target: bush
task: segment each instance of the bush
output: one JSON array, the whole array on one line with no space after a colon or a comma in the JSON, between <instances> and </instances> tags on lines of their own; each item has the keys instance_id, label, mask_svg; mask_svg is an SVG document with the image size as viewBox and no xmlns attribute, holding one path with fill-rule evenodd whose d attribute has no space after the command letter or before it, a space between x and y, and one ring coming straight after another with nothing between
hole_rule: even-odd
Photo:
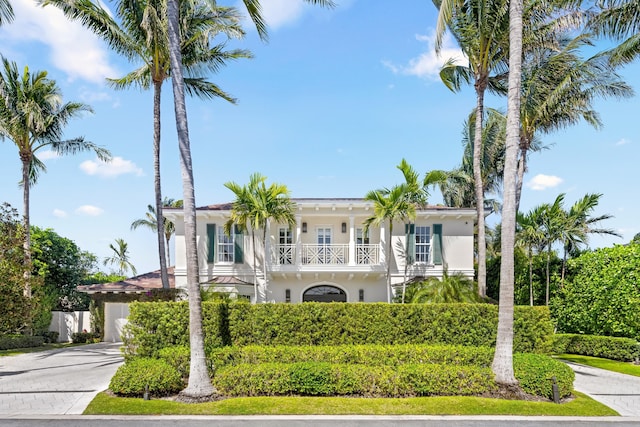
<instances>
[{"instance_id":1,"label":"bush","mask_svg":"<svg viewBox=\"0 0 640 427\"><path fill-rule=\"evenodd\" d=\"M592 335L568 334L557 334L552 336L553 349L554 353L565 353L599 357L615 360L624 361L633 361L640 357L640 344L635 339Z\"/></svg>"},{"instance_id":2,"label":"bush","mask_svg":"<svg viewBox=\"0 0 640 427\"><path fill-rule=\"evenodd\" d=\"M526 392L530 394L544 397L549 399L553 399L552 386L554 376L558 385L559 393L561 398L570 396L572 392L575 375L572 369L565 364L547 356L534 354L514 354L514 373L516 378L519 382L522 389Z\"/></svg>"},{"instance_id":3,"label":"bush","mask_svg":"<svg viewBox=\"0 0 640 427\"><path fill-rule=\"evenodd\" d=\"M234 396L314 395L354 395L372 397L400 397L442 395L474 395L489 392L496 388L491 369L473 366L455 366L434 364L389 366L368 366L353 364L333 364L321 362L287 363L242 364L224 367L217 371L213 381L216 388L225 395Z\"/></svg>"},{"instance_id":4,"label":"bush","mask_svg":"<svg viewBox=\"0 0 640 427\"><path fill-rule=\"evenodd\" d=\"M163 360L179 372L182 378L188 378L190 369L190 348L186 346L174 346L161 349L158 353L158 357Z\"/></svg>"},{"instance_id":5,"label":"bush","mask_svg":"<svg viewBox=\"0 0 640 427\"><path fill-rule=\"evenodd\" d=\"M44 343L55 343L58 341L59 333L60 332L54 331L44 331L39 334L43 337Z\"/></svg>"},{"instance_id":6,"label":"bush","mask_svg":"<svg viewBox=\"0 0 640 427\"><path fill-rule=\"evenodd\" d=\"M124 365L120 366L115 374L112 378L109 387L112 392L120 396L139 397L143 396L146 388L148 387L148 392L154 396L164 396L176 393L185 387L181 376L179 372L165 361L160 359L142 358L128 360Z\"/></svg>"},{"instance_id":7,"label":"bush","mask_svg":"<svg viewBox=\"0 0 640 427\"><path fill-rule=\"evenodd\" d=\"M90 343L99 342L100 336L98 333L90 332L79 332L77 333L72 333L71 338L73 343Z\"/></svg>"},{"instance_id":8,"label":"bush","mask_svg":"<svg viewBox=\"0 0 640 427\"><path fill-rule=\"evenodd\" d=\"M0 335L0 350L5 350L21 348L29 348L42 346L44 343L44 338L41 336L12 335Z\"/></svg>"}]
</instances>

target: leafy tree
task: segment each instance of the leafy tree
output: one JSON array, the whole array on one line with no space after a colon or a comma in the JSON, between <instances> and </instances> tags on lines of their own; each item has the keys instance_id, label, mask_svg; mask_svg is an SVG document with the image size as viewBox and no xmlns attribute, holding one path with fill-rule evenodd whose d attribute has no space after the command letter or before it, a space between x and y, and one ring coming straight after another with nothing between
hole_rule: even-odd
<instances>
[{"instance_id":1,"label":"leafy tree","mask_svg":"<svg viewBox=\"0 0 640 427\"><path fill-rule=\"evenodd\" d=\"M147 212L144 218L138 219L132 222L131 227L132 230L142 227L148 228L153 231L157 231L158 225L156 211L152 205L147 205ZM167 219L163 219L163 227L164 231L163 233L166 245L164 245L166 253L167 266L171 266L170 257L170 240L175 232L175 224L171 221ZM162 203L164 207L178 208L182 208L182 200L176 200L165 197ZM163 288L167 289L165 285L163 281Z\"/></svg>"},{"instance_id":2,"label":"leafy tree","mask_svg":"<svg viewBox=\"0 0 640 427\"><path fill-rule=\"evenodd\" d=\"M132 275L136 276L137 272L135 267L131 261L127 243L122 238L117 238L115 241L115 246L113 243L109 244L112 254L103 260L104 265L116 265L118 269L117 271L119 276L124 276L127 271L131 271Z\"/></svg>"},{"instance_id":3,"label":"leafy tree","mask_svg":"<svg viewBox=\"0 0 640 427\"><path fill-rule=\"evenodd\" d=\"M450 275L445 271L441 280L434 277L410 285L411 289L409 302L414 303L474 303L482 301L475 287L475 283L460 273Z\"/></svg>"},{"instance_id":4,"label":"leafy tree","mask_svg":"<svg viewBox=\"0 0 640 427\"><path fill-rule=\"evenodd\" d=\"M68 140L62 140L64 129L70 119L92 110L88 105L74 102L62 103L62 95L56 82L47 78L47 73L41 70L32 74L26 66L21 76L15 63L2 58L3 68L0 72L0 139L10 139L17 147L22 167L22 178L24 214L24 229L30 231L30 220L29 209L31 185L35 184L40 172L46 171L45 165L36 156L37 152L45 148L49 148L58 155L74 154L85 151L93 151L101 160L108 161L111 157L109 151L90 142L81 137ZM30 296L31 250L30 232L24 234L25 278L25 295Z\"/></svg>"},{"instance_id":5,"label":"leafy tree","mask_svg":"<svg viewBox=\"0 0 640 427\"><path fill-rule=\"evenodd\" d=\"M589 334L626 337L640 339L640 287L640 245L618 245L585 253L577 258L568 261L568 270L575 275L569 278L551 302L550 309L560 332Z\"/></svg>"},{"instance_id":6,"label":"leafy tree","mask_svg":"<svg viewBox=\"0 0 640 427\"><path fill-rule=\"evenodd\" d=\"M640 244L640 233L637 233L633 238L630 243L635 244Z\"/></svg>"},{"instance_id":7,"label":"leafy tree","mask_svg":"<svg viewBox=\"0 0 640 427\"><path fill-rule=\"evenodd\" d=\"M161 103L161 91L164 81L172 76L169 55L169 45L167 29L166 0L120 1L116 1L116 17L112 16L100 3L89 0L45 0L44 4L53 4L62 10L68 18L80 21L104 39L115 50L128 58L143 63L140 67L120 78L107 80L117 89L135 87L146 89L153 87L153 123L154 133L153 144L155 205L154 209L158 247L162 284L165 289L170 288L167 273L168 244L165 252L165 233L160 173ZM240 49L225 51L225 42L211 46L212 39L223 32L229 37L241 37L245 35L239 23L240 18L234 8L221 8L192 1L180 2L182 20L180 22L180 44L182 52L182 66L186 75L183 82L188 93L206 99L220 97L235 104L235 100L202 75L204 71L215 72L229 60L251 57L250 53Z\"/></svg>"},{"instance_id":8,"label":"leafy tree","mask_svg":"<svg viewBox=\"0 0 640 427\"><path fill-rule=\"evenodd\" d=\"M285 185L274 183L266 187L266 177L258 173L253 173L247 186L241 186L234 182L228 182L224 185L236 195L236 199L233 204L230 219L224 224L225 232L230 235L235 224L242 229L248 228L252 235L254 260L254 275L257 268L256 259L255 232L261 231L261 243L263 250L263 258L262 262L263 270L263 285L258 287L259 291L256 295L256 301L266 302L268 289L267 272L267 259L266 246L268 225L272 222L287 224L292 228L295 224L294 205L289 196L289 191Z\"/></svg>"}]
</instances>

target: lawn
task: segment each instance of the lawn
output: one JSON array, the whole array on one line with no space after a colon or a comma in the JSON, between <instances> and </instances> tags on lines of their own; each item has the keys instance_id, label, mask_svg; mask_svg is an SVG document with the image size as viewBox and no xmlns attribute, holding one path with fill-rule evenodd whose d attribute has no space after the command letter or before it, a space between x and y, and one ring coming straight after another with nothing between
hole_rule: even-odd
<instances>
[{"instance_id":1,"label":"lawn","mask_svg":"<svg viewBox=\"0 0 640 427\"><path fill-rule=\"evenodd\" d=\"M613 416L618 415L615 411L578 392L574 392L575 398L565 403L537 402L471 397L370 398L318 397L253 397L231 398L214 402L195 404L188 404L159 399L146 401L140 398L125 398L115 397L104 392L97 395L84 412L85 415L106 415L111 414L134 415L510 415L533 416Z\"/></svg>"},{"instance_id":2,"label":"lawn","mask_svg":"<svg viewBox=\"0 0 640 427\"><path fill-rule=\"evenodd\" d=\"M607 359L588 356L569 354L557 354L556 358L597 368L640 377L640 365L636 365L631 362L623 362Z\"/></svg>"},{"instance_id":3,"label":"lawn","mask_svg":"<svg viewBox=\"0 0 640 427\"><path fill-rule=\"evenodd\" d=\"M37 347L21 348L4 350L0 350L0 357L5 356L9 356L28 353L40 352L55 349L77 346L86 345L83 343L79 344L62 342L64 343L54 343L46 344Z\"/></svg>"}]
</instances>

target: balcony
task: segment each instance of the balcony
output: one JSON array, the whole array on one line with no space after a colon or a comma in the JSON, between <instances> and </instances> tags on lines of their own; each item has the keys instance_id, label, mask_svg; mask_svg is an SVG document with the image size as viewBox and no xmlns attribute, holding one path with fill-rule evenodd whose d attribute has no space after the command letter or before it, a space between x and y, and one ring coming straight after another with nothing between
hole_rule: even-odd
<instances>
[{"instance_id":1,"label":"balcony","mask_svg":"<svg viewBox=\"0 0 640 427\"><path fill-rule=\"evenodd\" d=\"M361 244L355 245L355 259L351 262L349 254L349 244L329 244L325 245L311 244L303 244L301 247L301 265L374 265L379 264L380 247L376 244ZM296 263L296 245L293 244L277 245L276 256L272 263L279 265L292 265Z\"/></svg>"}]
</instances>

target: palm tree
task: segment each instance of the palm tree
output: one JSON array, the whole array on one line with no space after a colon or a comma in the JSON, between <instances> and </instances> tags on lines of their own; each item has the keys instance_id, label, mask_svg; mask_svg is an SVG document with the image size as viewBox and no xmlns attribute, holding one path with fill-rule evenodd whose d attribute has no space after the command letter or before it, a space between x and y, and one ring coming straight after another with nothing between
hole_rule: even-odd
<instances>
[{"instance_id":1,"label":"palm tree","mask_svg":"<svg viewBox=\"0 0 640 427\"><path fill-rule=\"evenodd\" d=\"M36 183L40 173L46 171L46 167L36 156L38 151L47 148L59 155L75 154L79 152L92 151L103 161L108 161L111 157L109 151L79 137L63 141L64 128L72 118L79 116L84 112L92 112L91 108L85 104L74 102L63 103L61 92L55 81L49 79L45 71L30 72L27 66L20 75L17 65L3 57L2 62L3 66L0 72L0 139L10 139L17 147L22 165L22 177L25 237L24 247L25 257L25 295L30 296L31 253L29 205L30 201L30 187Z\"/></svg>"},{"instance_id":2,"label":"palm tree","mask_svg":"<svg viewBox=\"0 0 640 427\"><path fill-rule=\"evenodd\" d=\"M273 183L267 188L266 183L266 177L258 173L253 173L247 186L241 186L234 182L228 182L224 185L237 196L232 208L230 219L225 223L225 232L230 235L234 225L243 229L247 228L251 231L253 252L254 284L257 284L257 270L255 236L256 231L262 231L261 243L263 251L263 282L262 286L256 286L255 301L266 302L268 289L267 273L268 255L266 251L267 232L268 224L272 221L278 223L287 224L291 227L295 226L294 204L290 198L288 189L285 185Z\"/></svg>"},{"instance_id":3,"label":"palm tree","mask_svg":"<svg viewBox=\"0 0 640 427\"><path fill-rule=\"evenodd\" d=\"M474 303L482 301L474 287L474 282L459 273L450 276L445 269L441 280L434 277L430 278L425 281L414 284L415 289L412 293L411 303Z\"/></svg>"},{"instance_id":4,"label":"palm tree","mask_svg":"<svg viewBox=\"0 0 640 427\"><path fill-rule=\"evenodd\" d=\"M443 83L452 91L459 92L462 83L473 83L476 94L476 106L475 133L473 147L473 163L474 191L477 215L478 237L478 286L481 293L486 292L486 253L483 180L481 163L482 151L482 133L484 113L484 97L487 89L496 93L504 93L504 81L507 70L507 54L508 50L507 37L509 30L508 14L505 0L458 0L453 4L449 1L443 5L441 0L433 0L439 11L439 25L436 42L436 52L440 52L442 35L445 27L440 27L440 20L448 14L449 18L444 21L468 60L468 66L456 65L454 60L449 60L442 68L440 74Z\"/></svg>"},{"instance_id":5,"label":"palm tree","mask_svg":"<svg viewBox=\"0 0 640 427\"><path fill-rule=\"evenodd\" d=\"M496 343L492 368L497 383L508 388L515 388L518 384L514 374L513 364L514 304L514 257L516 218L516 178L520 128L520 105L522 66L523 26L523 0L509 0L509 57L508 98L505 149L501 238L501 257L498 320Z\"/></svg>"},{"instance_id":6,"label":"palm tree","mask_svg":"<svg viewBox=\"0 0 640 427\"><path fill-rule=\"evenodd\" d=\"M633 96L633 89L623 81L610 63L608 54L600 53L583 60L579 52L585 47L592 44L588 35L583 35L570 39L563 35L558 42L558 47L539 46L529 50L526 54L523 66L521 115L520 154L518 169L516 206L519 206L524 174L527 168L527 152L540 147L535 141L536 133L548 133L576 124L582 119L597 129L602 125L599 115L593 108L593 102L600 97L604 98L611 97L619 98Z\"/></svg>"},{"instance_id":7,"label":"palm tree","mask_svg":"<svg viewBox=\"0 0 640 427\"><path fill-rule=\"evenodd\" d=\"M9 0L0 0L0 26L1 26L7 23L11 23L13 21L14 15L13 9Z\"/></svg>"},{"instance_id":8,"label":"palm tree","mask_svg":"<svg viewBox=\"0 0 640 427\"><path fill-rule=\"evenodd\" d=\"M160 170L161 114L160 110L162 84L172 76L169 58L169 47L166 29L165 0L146 0L137 2L117 1L116 6L118 21L99 4L89 0L45 0L44 5L53 4L62 10L69 19L79 20L107 41L114 49L130 59L140 61L142 65L121 78L108 80L115 89L126 89L133 86L142 89L153 88L153 126L154 130L153 145L154 166L155 216L156 229L162 283L164 288L169 288L164 234ZM234 99L203 77L202 72L216 72L226 61L251 56L246 50L224 51L224 44L210 46L210 39L222 32L231 37L240 37L244 35L239 23L240 17L233 8L209 8L189 1L181 2L183 20L180 30L181 37L182 63L187 76L184 81L187 93L206 99L220 97L234 104Z\"/></svg>"},{"instance_id":9,"label":"palm tree","mask_svg":"<svg viewBox=\"0 0 640 427\"><path fill-rule=\"evenodd\" d=\"M530 305L534 306L533 281L533 254L534 250L539 253L544 246L544 235L540 228L541 218L544 208L539 206L529 211L525 214L518 212L516 218L517 222L516 241L517 244L526 248L529 264L529 293Z\"/></svg>"},{"instance_id":10,"label":"palm tree","mask_svg":"<svg viewBox=\"0 0 640 427\"><path fill-rule=\"evenodd\" d=\"M616 40L620 40L621 44L611 50L611 60L614 65L627 64L635 60L640 54L640 6L637 0L607 0L598 5L603 8L588 21L588 28L597 34L609 36Z\"/></svg>"},{"instance_id":11,"label":"palm tree","mask_svg":"<svg viewBox=\"0 0 640 427\"><path fill-rule=\"evenodd\" d=\"M123 277L127 271L130 271L134 277L137 273L135 266L132 263L129 256L128 245L123 239L117 238L115 240L116 246L112 243L108 246L112 250L112 254L103 260L104 265L117 265L118 269L118 274Z\"/></svg>"},{"instance_id":12,"label":"palm tree","mask_svg":"<svg viewBox=\"0 0 640 427\"><path fill-rule=\"evenodd\" d=\"M147 205L147 213L145 214L145 218L138 219L132 222L131 227L132 230L142 227L144 227L156 232L158 228L157 225L157 217L155 209L152 205ZM170 257L170 249L169 244L171 238L175 232L175 225L171 220L164 219L163 224L165 243L167 266L171 266ZM163 201L163 207L178 208L182 208L182 200L176 200L165 197ZM163 282L163 288L166 288Z\"/></svg>"},{"instance_id":13,"label":"palm tree","mask_svg":"<svg viewBox=\"0 0 640 427\"><path fill-rule=\"evenodd\" d=\"M393 225L395 221L411 219L415 218L416 212L415 205L408 200L407 195L408 189L406 184L395 185L392 189L374 190L367 193L364 199L373 202L373 215L364 221L364 233L368 233L370 226L379 226L387 221L389 228L387 254L386 260L387 266L387 302L391 303L391 280L390 271L392 254L391 250L392 246L391 242L393 234Z\"/></svg>"},{"instance_id":14,"label":"palm tree","mask_svg":"<svg viewBox=\"0 0 640 427\"><path fill-rule=\"evenodd\" d=\"M167 7L170 65L173 72L172 84L174 97L176 124L183 182L183 190L185 229L185 244L187 263L187 279L189 296L190 326L190 346L191 352L190 371L187 388L181 392L181 396L190 400L194 399L199 400L208 398L216 392L210 381L204 350L204 340L202 328L202 314L199 287L198 259L197 248L195 199L193 173L185 98L184 78L181 67L182 57L180 46L180 23L179 4L178 0L167 0ZM266 28L261 13L260 0L243 0L251 18L255 25L262 39L266 39ZM331 0L306 0L312 4L332 5Z\"/></svg>"}]
</instances>

